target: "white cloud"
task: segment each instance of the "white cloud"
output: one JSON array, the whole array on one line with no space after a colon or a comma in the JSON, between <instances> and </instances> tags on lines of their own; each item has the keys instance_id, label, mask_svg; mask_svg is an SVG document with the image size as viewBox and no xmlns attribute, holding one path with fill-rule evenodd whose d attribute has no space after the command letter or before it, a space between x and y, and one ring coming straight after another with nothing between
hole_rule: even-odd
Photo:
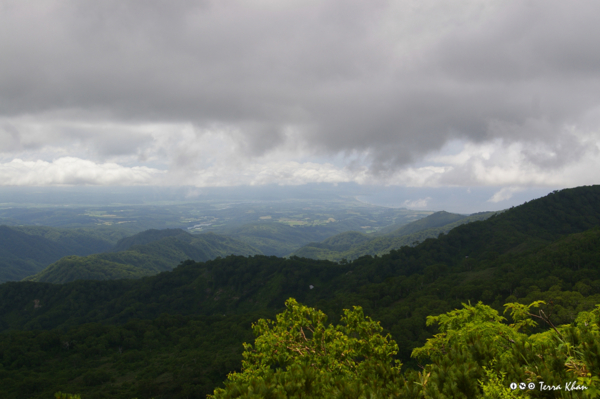
<instances>
[{"instance_id":1,"label":"white cloud","mask_svg":"<svg viewBox=\"0 0 600 399\"><path fill-rule=\"evenodd\" d=\"M463 140L453 140L439 151L432 153L419 163L375 172L368 167L369 153L355 151L350 155L340 153L334 158L313 151L305 146L295 130L291 126L280 145L260 155L245 152L247 136L217 124L210 129L200 129L191 124L170 123L150 124L86 122L47 116L43 123L25 117L0 119L0 185L43 185L64 184L127 185L191 185L199 187L272 184L293 185L322 182L329 183L353 182L369 185L393 185L414 187L467 186L506 186L511 188L493 197L492 201L500 201L516 187L537 186L569 187L597 182L597 172L600 168L600 134L570 126L564 128L562 141L548 144L523 142L498 139L476 143Z\"/></svg>"},{"instance_id":2,"label":"white cloud","mask_svg":"<svg viewBox=\"0 0 600 399\"><path fill-rule=\"evenodd\" d=\"M488 201L489 202L495 203L508 200L517 192L521 191L524 189L517 187L504 187L493 195Z\"/></svg>"},{"instance_id":3,"label":"white cloud","mask_svg":"<svg viewBox=\"0 0 600 399\"><path fill-rule=\"evenodd\" d=\"M414 0L365 2L356 0L291 1L214 1L130 2L126 7L118 0L40 0L36 3L7 0L0 14L0 159L3 170L0 184L185 184L213 186L350 182L417 187L462 186L567 186L598 183L600 160L600 85L596 38L600 35L598 2L582 0L575 6L561 0Z\"/></svg>"},{"instance_id":4,"label":"white cloud","mask_svg":"<svg viewBox=\"0 0 600 399\"><path fill-rule=\"evenodd\" d=\"M63 157L52 162L40 161L24 161L20 159L15 159L10 162L0 164L0 185L17 186L40 186L63 185L102 185L109 186L132 185L145 185L154 183L164 175L162 171L146 167L125 167L112 163L97 164L91 161L70 157Z\"/></svg>"},{"instance_id":5,"label":"white cloud","mask_svg":"<svg viewBox=\"0 0 600 399\"><path fill-rule=\"evenodd\" d=\"M427 208L428 202L433 198L429 197L424 198L415 200L406 200L403 202L403 206L407 208L413 208L422 209Z\"/></svg>"},{"instance_id":6,"label":"white cloud","mask_svg":"<svg viewBox=\"0 0 600 399\"><path fill-rule=\"evenodd\" d=\"M336 183L352 181L352 176L344 170L338 169L330 164L321 164L309 162L302 163L293 161L287 162L255 162L231 167L225 164L213 166L190 173L181 171L170 173L170 181L174 180L181 184L202 187L217 187L243 185L250 185L250 186L271 184L290 185L298 185L310 183Z\"/></svg>"},{"instance_id":7,"label":"white cloud","mask_svg":"<svg viewBox=\"0 0 600 399\"><path fill-rule=\"evenodd\" d=\"M520 187L530 186L547 187L555 186L564 187L598 183L597 171L600 170L600 133L571 128L565 128L560 141L552 143L514 141L498 139L483 143L462 142L462 148L456 152L458 145L454 141L451 155L442 151L426 158L427 162L446 165L446 170L434 180L437 185L466 186L497 186Z\"/></svg>"}]
</instances>

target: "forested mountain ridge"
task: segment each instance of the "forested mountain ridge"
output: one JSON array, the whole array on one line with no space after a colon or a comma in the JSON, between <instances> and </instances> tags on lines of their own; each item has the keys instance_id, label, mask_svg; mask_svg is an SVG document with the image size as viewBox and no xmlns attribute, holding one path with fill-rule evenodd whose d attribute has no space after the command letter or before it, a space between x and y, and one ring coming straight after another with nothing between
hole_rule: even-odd
<instances>
[{"instance_id":1,"label":"forested mountain ridge","mask_svg":"<svg viewBox=\"0 0 600 399\"><path fill-rule=\"evenodd\" d=\"M0 226L0 282L12 280L18 280L38 272L52 263L67 255L78 255L82 256L109 250L114 244L111 239L122 237L109 235L82 229L73 230L36 226L18 227Z\"/></svg>"},{"instance_id":2,"label":"forested mountain ridge","mask_svg":"<svg viewBox=\"0 0 600 399\"><path fill-rule=\"evenodd\" d=\"M233 254L238 255L249 255L260 254L259 250L229 237L224 237L210 233L193 235L179 229L167 229L165 230L149 230L121 240L116 244L115 249L125 248L125 250L106 252L85 257L71 256L63 258L36 274L28 277L23 280L54 283L65 283L76 280L100 280L130 278L138 278L155 274L173 269L179 262L189 259L204 261Z\"/></svg>"},{"instance_id":3,"label":"forested mountain ridge","mask_svg":"<svg viewBox=\"0 0 600 399\"><path fill-rule=\"evenodd\" d=\"M0 316L14 321L7 328L30 328L35 325L44 328L53 328L63 324L72 324L71 317L83 318L95 308L93 321L119 320L123 322L132 317L156 317L160 312L179 313L243 312L268 308L278 308L287 295L308 303L332 297L336 291L361 291L370 284L380 284L391 278L397 279L416 278L423 279L421 284L449 274L458 277L465 273L490 277L490 273L483 271L490 268L495 272L510 264L511 273L520 273L514 265L523 260L537 259L530 267L537 267L540 255L545 248L551 248L566 240L576 246L586 237L592 239L598 235L598 228L585 232L586 228L600 225L600 206L600 188L596 186L568 190L522 205L484 221L462 225L437 239L430 239L415 247L404 247L381 257L363 257L352 262L340 264L294 257L290 259L260 256L248 257L232 256L202 263L186 262L172 271L137 281L91 282L75 282L60 286L31 283L7 283L0 286ZM22 313L23 306L33 309L34 298L42 305L34 314L41 315L50 312L54 315L64 311L59 324L44 317L36 321L32 314ZM156 303L140 313L123 305L122 294L137 303ZM567 225L559 210L571 203L574 197L580 206L569 206L570 216L575 222ZM179 295L182 299L177 304L160 300L161 295ZM500 286L493 289L505 295L513 294L513 289ZM200 295L201 301L183 299L188 295ZM595 255L597 249L587 244L585 251ZM539 275L547 275L553 267L549 267ZM84 297L89 294L96 298L91 302ZM404 297L407 292L401 288L399 296ZM562 237L572 231L573 236ZM415 286L408 288L408 292L415 290ZM72 295L80 298L73 302ZM586 268L594 265L590 260ZM563 277L569 282L573 277ZM108 307L106 312L97 310ZM538 226L541 222L547 229Z\"/></svg>"},{"instance_id":4,"label":"forested mountain ridge","mask_svg":"<svg viewBox=\"0 0 600 399\"><path fill-rule=\"evenodd\" d=\"M112 229L107 226L86 227L72 228L60 228L44 226L9 226L13 229L30 235L43 237L57 243L71 247L76 251L75 255L81 255L89 253L91 251L98 252L102 252L111 248L121 239L131 234L126 230L116 229Z\"/></svg>"},{"instance_id":5,"label":"forested mountain ridge","mask_svg":"<svg viewBox=\"0 0 600 399\"><path fill-rule=\"evenodd\" d=\"M416 232L409 235L394 237L396 235L423 227L432 215L404 226L394 232L389 236L385 235L358 244L345 251L336 251L326 247L324 248L310 244L293 253L293 255L338 261L345 258L350 260L366 255L382 255L395 248L436 237L441 233L464 228L466 223L481 221L490 218L490 224L486 224L486 229L495 229L496 233L486 230L483 234L473 233L473 237L478 236L477 246L473 246L473 251L486 247L486 239L491 239L492 234L498 235L492 241L501 247L489 250L494 252L511 243L519 242L518 236L528 242L532 240L552 240L563 234L579 232L597 225L600 218L597 208L598 186L587 186L551 193L545 197L531 201L504 213L479 213L443 226ZM505 237L501 237L504 228L508 228ZM471 227L474 233L479 227ZM505 245L499 245L503 240Z\"/></svg>"},{"instance_id":6,"label":"forested mountain ridge","mask_svg":"<svg viewBox=\"0 0 600 399\"><path fill-rule=\"evenodd\" d=\"M320 308L336 323L343 309L357 305L381 324L398 344L398 357L408 368L417 366L410 353L437 332L436 327L424 325L426 316L444 313L461 307L461 303L481 301L500 312L506 302L546 301L542 308L555 325L571 323L578 312L592 309L600 300L600 188L592 186L560 191L506 211L487 220L462 225L435 239L429 239L414 247L404 247L380 257L365 256L351 262L337 263L298 258L252 257L231 256L202 263L184 262L174 270L138 280L78 281L62 285L27 282L13 282L0 285L0 345L0 378L4 378L5 397L25 396L40 399L45 392L66 391L79 392L92 399L108 395L117 398L174 398L201 397L223 381L229 372L240 368L242 342L248 342L250 323L261 317L271 317L282 309L284 300L292 296L305 304ZM19 332L14 330L50 330L60 326L60 330ZM34 370L25 376L19 367ZM61 368L61 381L54 368Z\"/></svg>"},{"instance_id":7,"label":"forested mountain ridge","mask_svg":"<svg viewBox=\"0 0 600 399\"><path fill-rule=\"evenodd\" d=\"M92 206L38 208L34 207L16 208L10 207L1 209L1 219L10 224L11 234L24 233L15 243L7 239L0 242L0 281L18 281L37 273L49 265L66 256L83 256L110 251L119 252L136 245L147 244L162 237L211 232L232 238L245 243L246 251L215 251L211 248L207 256L188 256L194 259L203 260L232 253L243 254L261 253L280 256L286 255L306 243L323 239L343 231L359 228L368 231L393 223L397 226L424 216L430 212L392 209L366 205L350 201L337 199L333 201L269 201L250 204L239 204L234 201L225 201L214 204L202 202L170 206L130 206L124 205L100 207ZM134 263L147 265L150 270L146 272L138 270L127 261L115 258L98 260L105 266L96 272L90 269L91 263L75 257L62 261L70 265L85 262L87 271L77 272L78 278L103 278L134 277L171 269L182 258L175 257L175 262L169 266L153 265L155 259L140 259ZM10 252L27 246L32 247L15 254ZM2 251L3 241L9 251ZM40 226L44 223L48 223L56 227ZM150 226L161 230L146 230ZM175 229L186 225L184 231ZM120 267L124 267L122 275L118 271Z\"/></svg>"},{"instance_id":8,"label":"forested mountain ridge","mask_svg":"<svg viewBox=\"0 0 600 399\"><path fill-rule=\"evenodd\" d=\"M392 237L395 236L403 236L419 232L425 230L440 227L468 218L468 215L455 214L444 211L438 211L426 217L394 229L390 229L392 226L382 229L372 235L378 236L383 235Z\"/></svg>"},{"instance_id":9,"label":"forested mountain ridge","mask_svg":"<svg viewBox=\"0 0 600 399\"><path fill-rule=\"evenodd\" d=\"M364 255L381 256L401 247L409 245L413 246L429 238L435 238L463 224L484 220L497 213L495 212L483 212L468 216L449 213L441 211L395 229L383 235L381 231L389 231L388 227L378 232L368 235L357 232L345 232L329 238L319 243L310 243L290 255L295 256L335 261L356 259Z\"/></svg>"},{"instance_id":10,"label":"forested mountain ridge","mask_svg":"<svg viewBox=\"0 0 600 399\"><path fill-rule=\"evenodd\" d=\"M320 242L308 244L299 250L294 252L292 255L303 257L301 254L302 249L307 247L316 248L332 251L341 252L351 250L352 248L371 240L372 237L363 233L355 231L351 231L347 232L341 233Z\"/></svg>"},{"instance_id":11,"label":"forested mountain ridge","mask_svg":"<svg viewBox=\"0 0 600 399\"><path fill-rule=\"evenodd\" d=\"M114 252L126 251L131 247L135 245L143 245L151 243L167 237L173 237L189 235L190 234L181 229L150 229L145 231L123 238L117 242L111 251Z\"/></svg>"},{"instance_id":12,"label":"forested mountain ridge","mask_svg":"<svg viewBox=\"0 0 600 399\"><path fill-rule=\"evenodd\" d=\"M241 226L217 232L246 243L258 249L266 255L285 256L302 245L315 239L315 237L322 239L336 233L335 229L321 226L313 227L293 227L279 223L249 223Z\"/></svg>"}]
</instances>

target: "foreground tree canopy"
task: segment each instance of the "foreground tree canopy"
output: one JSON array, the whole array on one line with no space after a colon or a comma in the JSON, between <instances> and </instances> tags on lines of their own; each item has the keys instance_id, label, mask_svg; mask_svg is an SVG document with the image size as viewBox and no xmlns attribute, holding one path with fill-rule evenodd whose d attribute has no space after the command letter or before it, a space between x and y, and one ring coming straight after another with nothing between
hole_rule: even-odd
<instances>
[{"instance_id":1,"label":"foreground tree canopy","mask_svg":"<svg viewBox=\"0 0 600 399\"><path fill-rule=\"evenodd\" d=\"M426 319L429 325L437 324L440 332L412 354L426 364L420 372L409 371L402 376L399 362L394 359L398 345L387 335L383 335L380 324L363 315L361 307L345 310L340 325L326 324L326 316L321 311L298 304L293 298L286 302L287 309L273 321L262 319L252 326L257 337L254 345L244 344L242 372L230 373L223 389L216 389L212 398L299 398L303 397L342 398L380 398L395 397L418 398L543 398L600 397L600 304L593 311L580 313L573 325L554 326L543 310L534 311L544 302L538 301L527 305L511 303L505 305L511 324L494 309L481 303L475 305L463 304L463 308ZM509 387L513 383L525 383L526 389ZM540 326L535 320L541 321L546 326Z\"/></svg>"},{"instance_id":2,"label":"foreground tree canopy","mask_svg":"<svg viewBox=\"0 0 600 399\"><path fill-rule=\"evenodd\" d=\"M474 306L463 304L463 309L455 310L439 316L429 316L427 324L438 324L440 333L429 339L425 345L413 351L413 356L430 362L418 376L421 384L421 397L441 398L446 397L488 397L495 398L518 397L565 397L600 397L600 304L591 312L581 312L573 325L554 326L542 309L534 310L543 305L543 301L537 301L528 305L509 303L505 305L505 313L509 314L511 324L495 310L481 303ZM524 383L528 388L512 390L508 387L513 383ZM541 331L536 319L545 325L546 331Z\"/></svg>"},{"instance_id":3,"label":"foreground tree canopy","mask_svg":"<svg viewBox=\"0 0 600 399\"><path fill-rule=\"evenodd\" d=\"M355 307L351 310L345 310L339 325L326 325L326 315L321 311L298 304L293 298L286 301L287 309L276 317L276 321L262 319L253 325L254 332L257 336L254 345L244 344L242 372L229 374L225 389L217 389L213 398L252 397L260 398L271 397L356 397L367 394L383 395L398 394L401 378L399 361L392 360L398 349L397 344L387 335L383 336L380 324L363 315L361 307Z\"/></svg>"}]
</instances>

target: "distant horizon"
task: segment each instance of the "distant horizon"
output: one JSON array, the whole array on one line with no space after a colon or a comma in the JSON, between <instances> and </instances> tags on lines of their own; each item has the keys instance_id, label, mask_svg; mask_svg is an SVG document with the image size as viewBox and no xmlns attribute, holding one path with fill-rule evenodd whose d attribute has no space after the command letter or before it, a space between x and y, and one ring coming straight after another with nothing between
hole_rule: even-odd
<instances>
[{"instance_id":1,"label":"distant horizon","mask_svg":"<svg viewBox=\"0 0 600 399\"><path fill-rule=\"evenodd\" d=\"M261 186L215 187L168 186L108 187L99 186L27 187L0 187L0 206L14 205L15 207L38 206L100 206L161 204L166 206L170 203L189 203L209 201L226 202L281 201L290 200L331 201L341 197L354 199L367 204L391 208L403 208L415 210L442 211L465 214L503 210L546 195L559 188L545 187L522 189L495 187L449 187L429 188L366 186L351 183L335 184L320 183L294 186L271 185Z\"/></svg>"}]
</instances>

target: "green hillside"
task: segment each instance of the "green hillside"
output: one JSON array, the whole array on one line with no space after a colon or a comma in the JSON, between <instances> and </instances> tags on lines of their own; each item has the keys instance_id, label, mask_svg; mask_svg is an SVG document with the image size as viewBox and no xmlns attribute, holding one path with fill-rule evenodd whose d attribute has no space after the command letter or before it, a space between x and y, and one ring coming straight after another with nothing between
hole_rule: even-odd
<instances>
[{"instance_id":1,"label":"green hillside","mask_svg":"<svg viewBox=\"0 0 600 399\"><path fill-rule=\"evenodd\" d=\"M243 213L240 220L250 220L247 215L253 215L255 221L238 225L233 227L222 227L213 229L215 233L232 237L259 249L264 255L285 256L309 243L319 241L351 231L360 230L367 232L374 231L390 224L397 227L432 214L428 211L417 211L366 206L353 206L349 207L340 202L336 208L330 204L307 203L301 208L295 208L294 212L283 213L281 209L265 209L259 213ZM260 221L256 221L259 215L263 215Z\"/></svg>"},{"instance_id":2,"label":"green hillside","mask_svg":"<svg viewBox=\"0 0 600 399\"><path fill-rule=\"evenodd\" d=\"M86 256L90 254L109 250L115 244L111 240L117 241L121 236L81 229L61 229L38 226L16 227L0 226L0 282L20 280L38 272L47 266L65 256L72 255Z\"/></svg>"},{"instance_id":3,"label":"green hillside","mask_svg":"<svg viewBox=\"0 0 600 399\"><path fill-rule=\"evenodd\" d=\"M372 238L370 236L363 233L352 231L341 233L327 239L319 243L308 244L316 248L320 248L325 249L332 251L336 251L340 252L349 250L356 246L364 243L370 240Z\"/></svg>"},{"instance_id":4,"label":"green hillside","mask_svg":"<svg viewBox=\"0 0 600 399\"><path fill-rule=\"evenodd\" d=\"M151 243L167 237L175 237L180 236L184 237L187 233L181 229L150 229L128 237L125 237L118 241L112 249L113 252L127 251L130 247L137 245L143 245Z\"/></svg>"},{"instance_id":5,"label":"green hillside","mask_svg":"<svg viewBox=\"0 0 600 399\"><path fill-rule=\"evenodd\" d=\"M347 232L332 237L319 243L310 243L294 252L290 256L295 256L336 261L340 261L344 259L351 260L367 255L380 256L403 246L412 246L429 238L435 238L463 224L484 220L492 216L496 212L485 212L468 216L448 213L441 211L393 230L385 235L373 234L377 237L356 232Z\"/></svg>"},{"instance_id":6,"label":"green hillside","mask_svg":"<svg viewBox=\"0 0 600 399\"><path fill-rule=\"evenodd\" d=\"M540 309L554 325L573 324L578 313L592 310L600 301L600 185L560 191L497 214L486 220L464 224L413 247L406 246L379 257L364 256L353 261L339 263L295 257L287 259L263 256L234 256L203 262L186 261L171 271L136 280L76 281L61 285L33 282L10 282L0 285L0 379L0 396L8 398L26 397L35 399L49 396L58 390L81 393L84 398L174 398L203 397L222 384L230 372L241 370L242 342L252 342L251 323L282 311L285 300L292 296L302 303L322 310L333 324L339 323L343 310L361 305L365 315L377 320L398 346L397 359L403 362L407 386L402 386L404 397L423 397L419 390L427 387L432 397L442 397L436 389L447 397L483 397L477 381L485 378L480 364L489 365L488 351L498 346L531 364L538 359L531 347L540 341L516 341L515 347L498 333L492 312L503 312L505 303L529 304L543 299ZM456 336L472 339L462 346L434 347L452 352L449 358L432 357L436 368L423 371L411 352L442 331L435 324L426 325L427 316L445 314L470 302L487 304L483 318L450 325ZM574 335L579 344L585 341L586 367L597 376L600 349L592 337L572 330L563 330L563 340ZM556 352L569 346L555 341L541 352L549 359L558 359L557 367L565 371L557 377L573 376L565 367L566 357ZM529 325L530 333L554 331L550 325ZM511 376L524 374L522 366L503 363L501 367L510 367ZM555 392L545 392L528 390L530 397L554 397ZM473 322L488 322L476 331L461 331L462 326L481 327ZM506 313L507 323L520 322ZM547 369L536 373L550 379ZM584 363L570 363L577 368Z\"/></svg>"},{"instance_id":7,"label":"green hillside","mask_svg":"<svg viewBox=\"0 0 600 399\"><path fill-rule=\"evenodd\" d=\"M59 228L43 226L10 226L11 229L25 233L29 235L42 237L61 245L68 246L77 255L82 255L89 254L90 251L97 252L103 252L110 249L121 239L132 234L124 230L103 226L80 228Z\"/></svg>"},{"instance_id":8,"label":"green hillside","mask_svg":"<svg viewBox=\"0 0 600 399\"><path fill-rule=\"evenodd\" d=\"M424 218L394 229L389 229L395 226L389 226L373 234L379 236L383 235L388 236L404 236L429 229L441 227L457 222L468 217L467 215L455 214L443 211L436 212Z\"/></svg>"},{"instance_id":9,"label":"green hillside","mask_svg":"<svg viewBox=\"0 0 600 399\"><path fill-rule=\"evenodd\" d=\"M221 232L235 239L246 243L258 249L265 255L284 256L288 254L303 245L316 239L323 239L332 235L338 231L331 227L324 226L293 227L285 224L277 223L250 223Z\"/></svg>"},{"instance_id":10,"label":"green hillside","mask_svg":"<svg viewBox=\"0 0 600 399\"><path fill-rule=\"evenodd\" d=\"M179 229L168 229L166 230L149 230L121 240L116 244L115 248L127 248L117 252L107 252L84 257L74 256L65 257L54 263L38 273L23 279L27 281L32 281L62 284L77 280L95 280L133 278L138 278L173 269L179 262L189 259L204 261L233 254L238 255L253 255L261 252L246 244L228 237L223 237L212 233L193 235Z\"/></svg>"}]
</instances>

